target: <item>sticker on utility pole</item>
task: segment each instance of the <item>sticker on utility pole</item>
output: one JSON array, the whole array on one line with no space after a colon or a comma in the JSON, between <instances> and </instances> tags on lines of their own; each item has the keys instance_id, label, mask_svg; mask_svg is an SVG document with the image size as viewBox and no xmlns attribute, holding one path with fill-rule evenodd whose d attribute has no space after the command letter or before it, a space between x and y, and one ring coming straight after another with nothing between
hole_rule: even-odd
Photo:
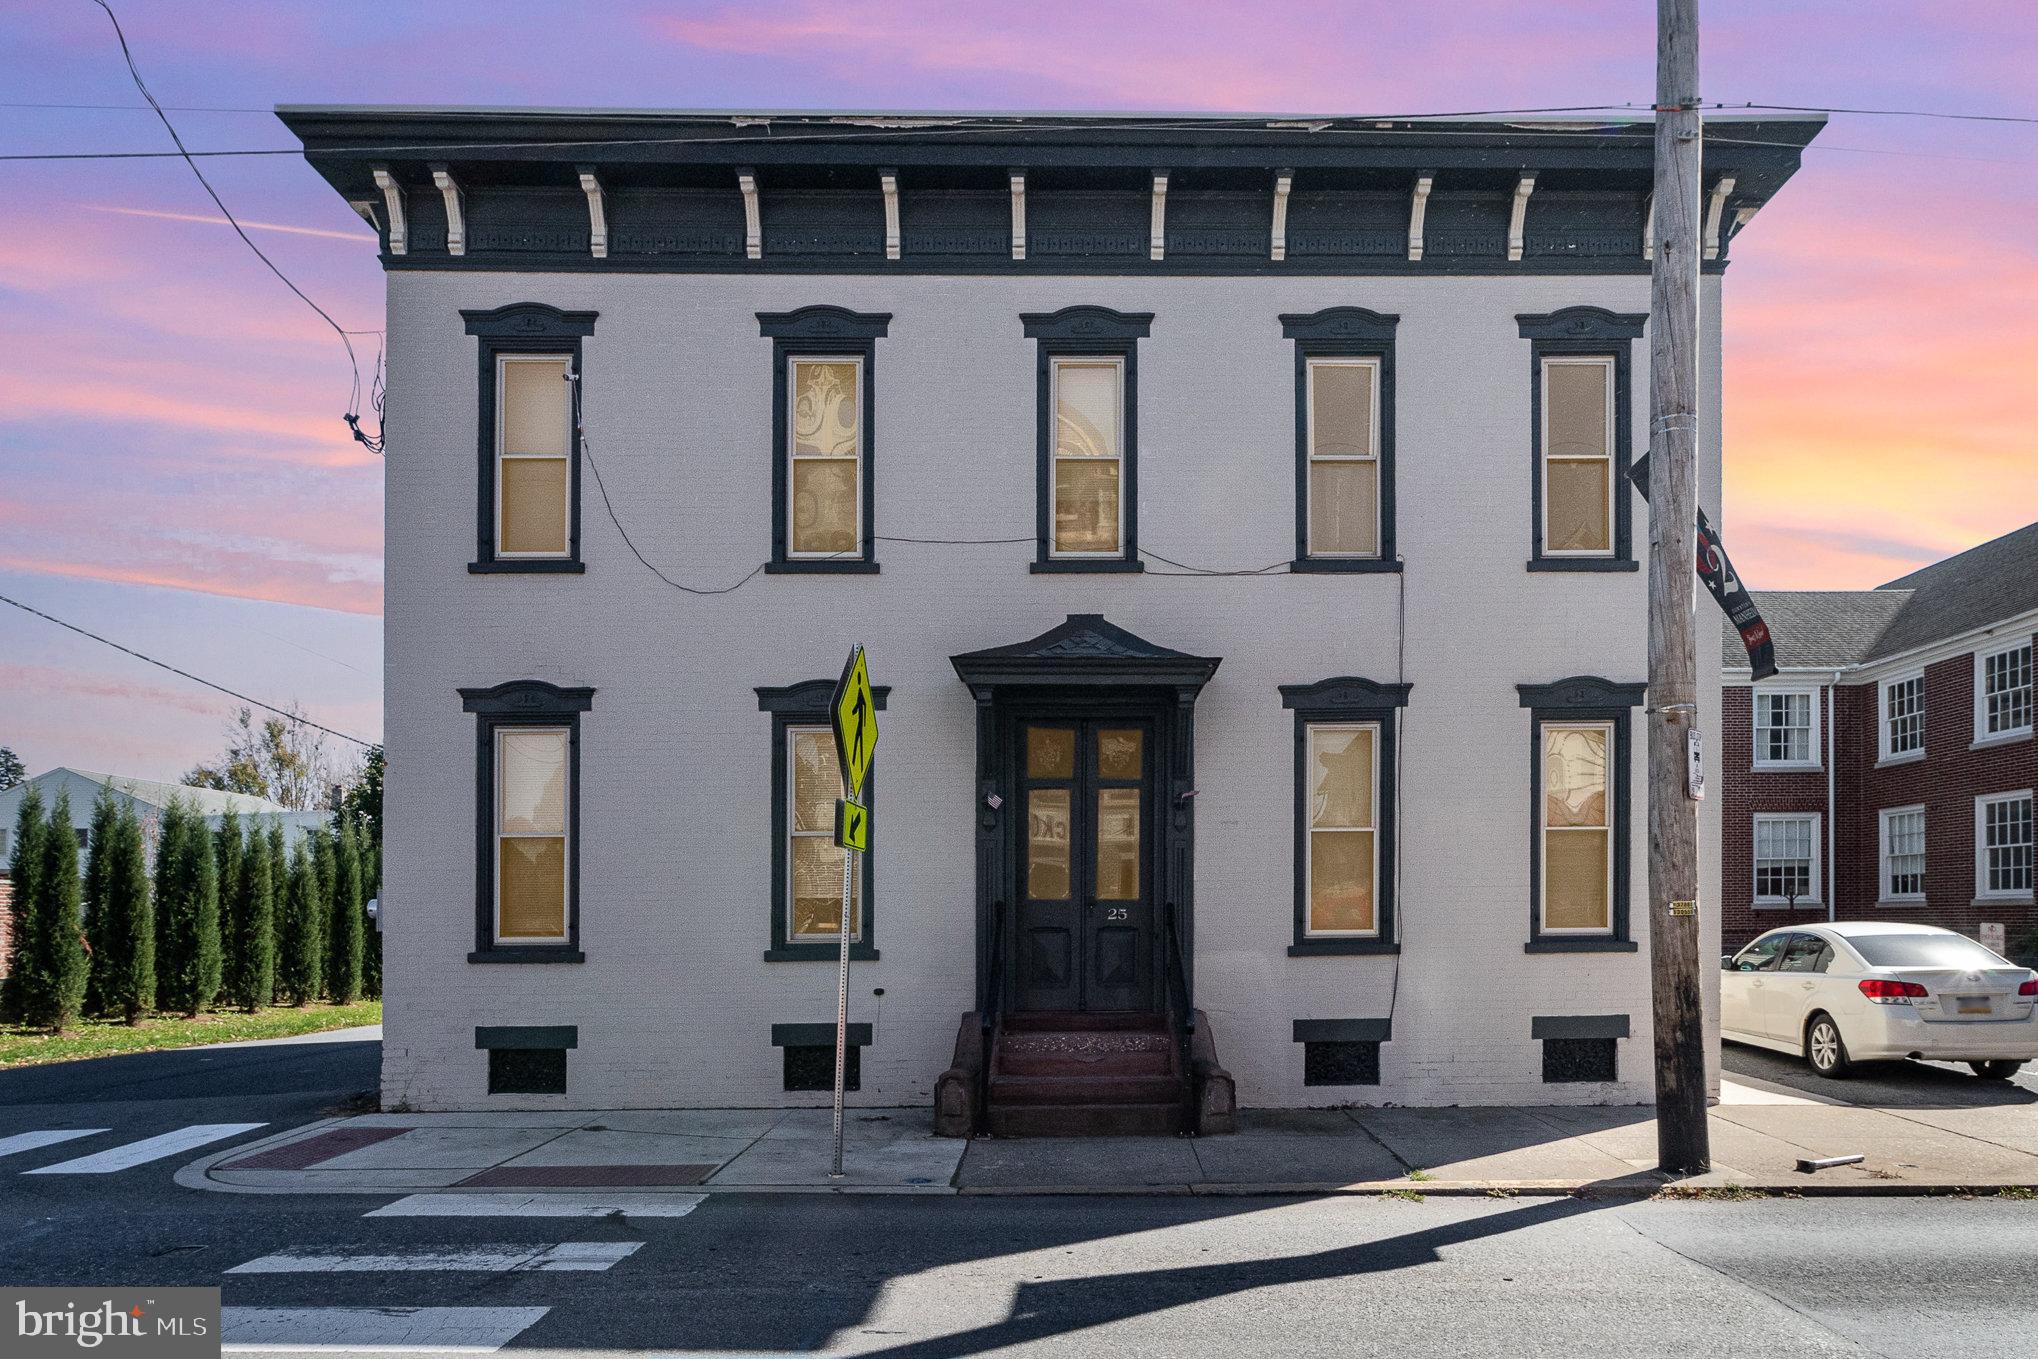
<instances>
[{"instance_id":1,"label":"sticker on utility pole","mask_svg":"<svg viewBox=\"0 0 2038 1359\"><path fill-rule=\"evenodd\" d=\"M874 697L869 680L863 648L859 645L852 649L831 700L833 728L845 795L852 800L861 798L878 734Z\"/></svg>"},{"instance_id":2,"label":"sticker on utility pole","mask_svg":"<svg viewBox=\"0 0 2038 1359\"><path fill-rule=\"evenodd\" d=\"M871 820L869 809L860 802L838 798L836 805L834 841L838 846L862 853L869 853Z\"/></svg>"},{"instance_id":3,"label":"sticker on utility pole","mask_svg":"<svg viewBox=\"0 0 2038 1359\"><path fill-rule=\"evenodd\" d=\"M1698 914L1696 900L1672 900L1669 904L1669 914L1673 917L1694 917Z\"/></svg>"},{"instance_id":4,"label":"sticker on utility pole","mask_svg":"<svg viewBox=\"0 0 2038 1359\"><path fill-rule=\"evenodd\" d=\"M1702 741L1700 732L1695 726L1687 729L1687 794L1691 801L1701 801L1705 798L1706 784Z\"/></svg>"}]
</instances>

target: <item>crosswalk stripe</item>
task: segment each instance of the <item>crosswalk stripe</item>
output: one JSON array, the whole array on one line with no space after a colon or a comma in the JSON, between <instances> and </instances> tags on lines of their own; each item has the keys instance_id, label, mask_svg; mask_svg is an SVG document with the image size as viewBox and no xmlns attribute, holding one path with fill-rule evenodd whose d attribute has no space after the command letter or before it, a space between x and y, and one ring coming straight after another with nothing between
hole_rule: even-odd
<instances>
[{"instance_id":1,"label":"crosswalk stripe","mask_svg":"<svg viewBox=\"0 0 2038 1359\"><path fill-rule=\"evenodd\" d=\"M359 1354L388 1353L493 1353L544 1317L550 1309L541 1307L293 1308L223 1307L222 1334L224 1352Z\"/></svg>"},{"instance_id":2,"label":"crosswalk stripe","mask_svg":"<svg viewBox=\"0 0 2038 1359\"><path fill-rule=\"evenodd\" d=\"M552 1193L514 1194L421 1193L404 1198L365 1213L365 1217L607 1217L611 1216L676 1218L688 1215L706 1196L699 1194L632 1193L614 1194L574 1194Z\"/></svg>"},{"instance_id":3,"label":"crosswalk stripe","mask_svg":"<svg viewBox=\"0 0 2038 1359\"><path fill-rule=\"evenodd\" d=\"M229 1274L339 1273L440 1271L445 1272L604 1272L639 1250L643 1242L569 1242L550 1245L491 1244L368 1254L306 1251L284 1251L244 1263L223 1271Z\"/></svg>"},{"instance_id":4,"label":"crosswalk stripe","mask_svg":"<svg viewBox=\"0 0 2038 1359\"><path fill-rule=\"evenodd\" d=\"M103 1128L81 1129L38 1130L0 1138L0 1157L109 1131Z\"/></svg>"},{"instance_id":5,"label":"crosswalk stripe","mask_svg":"<svg viewBox=\"0 0 2038 1359\"><path fill-rule=\"evenodd\" d=\"M88 1156L23 1172L27 1174L102 1174L120 1171L267 1126L259 1123L197 1124L127 1144Z\"/></svg>"}]
</instances>

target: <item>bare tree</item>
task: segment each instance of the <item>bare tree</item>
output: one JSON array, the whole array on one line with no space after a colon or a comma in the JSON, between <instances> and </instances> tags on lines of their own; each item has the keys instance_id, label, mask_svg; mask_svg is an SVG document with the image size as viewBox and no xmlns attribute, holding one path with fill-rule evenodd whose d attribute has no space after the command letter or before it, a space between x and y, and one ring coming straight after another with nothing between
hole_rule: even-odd
<instances>
[{"instance_id":1,"label":"bare tree","mask_svg":"<svg viewBox=\"0 0 2038 1359\"><path fill-rule=\"evenodd\" d=\"M301 721L272 715L257 722L249 708L242 707L228 728L225 750L217 761L198 765L182 777L185 785L250 794L266 798L292 810L326 809L334 786L351 783L359 774L358 767L348 765L327 748L323 733ZM303 715L293 706L293 718Z\"/></svg>"}]
</instances>

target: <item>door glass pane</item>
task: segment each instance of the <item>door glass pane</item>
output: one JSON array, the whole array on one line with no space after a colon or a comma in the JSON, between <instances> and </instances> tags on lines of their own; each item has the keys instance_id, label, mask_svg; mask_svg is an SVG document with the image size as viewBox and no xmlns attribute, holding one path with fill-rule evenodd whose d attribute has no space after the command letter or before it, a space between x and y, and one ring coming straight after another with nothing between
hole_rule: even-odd
<instances>
[{"instance_id":1,"label":"door glass pane","mask_svg":"<svg viewBox=\"0 0 2038 1359\"><path fill-rule=\"evenodd\" d=\"M1611 464L1605 459L1577 460L1556 460L1547 463L1546 493L1547 549L1554 551L1611 551L1610 499Z\"/></svg>"},{"instance_id":2,"label":"door glass pane","mask_svg":"<svg viewBox=\"0 0 2038 1359\"><path fill-rule=\"evenodd\" d=\"M1115 363L1057 363L1056 368L1056 456L1115 458L1118 452L1117 433L1118 394L1120 369Z\"/></svg>"},{"instance_id":3,"label":"door glass pane","mask_svg":"<svg viewBox=\"0 0 2038 1359\"><path fill-rule=\"evenodd\" d=\"M859 548L857 538L859 461L852 458L800 458L792 462L792 551L799 553L831 553L854 552Z\"/></svg>"},{"instance_id":4,"label":"door glass pane","mask_svg":"<svg viewBox=\"0 0 2038 1359\"><path fill-rule=\"evenodd\" d=\"M498 732L499 831L506 834L538 834L563 835L565 829L566 773L566 731L558 729L503 729Z\"/></svg>"},{"instance_id":5,"label":"door glass pane","mask_svg":"<svg viewBox=\"0 0 2038 1359\"><path fill-rule=\"evenodd\" d=\"M1547 454L1552 457L1579 456L1605 457L1609 454L1607 399L1610 366L1601 362L1575 363L1551 362L1546 367L1546 414L1548 437Z\"/></svg>"},{"instance_id":6,"label":"door glass pane","mask_svg":"<svg viewBox=\"0 0 2038 1359\"><path fill-rule=\"evenodd\" d=\"M1373 461L1314 461L1309 468L1309 549L1313 554L1373 555L1378 553L1377 518L1378 465Z\"/></svg>"},{"instance_id":7,"label":"door glass pane","mask_svg":"<svg viewBox=\"0 0 2038 1359\"><path fill-rule=\"evenodd\" d=\"M834 844L831 836L796 836L791 839L792 934L796 937L822 936L839 940L844 850ZM861 881L852 881L853 910L852 940L861 936Z\"/></svg>"},{"instance_id":8,"label":"door glass pane","mask_svg":"<svg viewBox=\"0 0 2038 1359\"><path fill-rule=\"evenodd\" d=\"M1374 837L1371 831L1313 831L1310 836L1310 931L1321 932L1373 931L1374 927Z\"/></svg>"},{"instance_id":9,"label":"door glass pane","mask_svg":"<svg viewBox=\"0 0 2038 1359\"><path fill-rule=\"evenodd\" d=\"M1604 727L1545 726L1543 739L1544 821L1545 827L1606 826L1607 731Z\"/></svg>"},{"instance_id":10,"label":"door glass pane","mask_svg":"<svg viewBox=\"0 0 2038 1359\"><path fill-rule=\"evenodd\" d=\"M1313 399L1311 426L1311 452L1318 457L1362 457L1372 454L1374 368L1370 365L1321 363L1312 365Z\"/></svg>"},{"instance_id":11,"label":"door glass pane","mask_svg":"<svg viewBox=\"0 0 2038 1359\"><path fill-rule=\"evenodd\" d=\"M1134 900L1140 896L1141 789L1135 788L1105 788L1097 790L1096 898L1100 900Z\"/></svg>"},{"instance_id":12,"label":"door glass pane","mask_svg":"<svg viewBox=\"0 0 2038 1359\"><path fill-rule=\"evenodd\" d=\"M507 938L559 938L565 936L565 842L563 836L502 838L498 843L499 936Z\"/></svg>"},{"instance_id":13,"label":"door glass pane","mask_svg":"<svg viewBox=\"0 0 2038 1359\"><path fill-rule=\"evenodd\" d=\"M1373 825L1374 733L1371 728L1312 727L1310 731L1311 759L1311 827L1369 828Z\"/></svg>"},{"instance_id":14,"label":"door glass pane","mask_svg":"<svg viewBox=\"0 0 2038 1359\"><path fill-rule=\"evenodd\" d=\"M1608 835L1604 829L1563 829L1545 833L1545 880L1544 929L1606 929L1610 927L1608 892Z\"/></svg>"},{"instance_id":15,"label":"door glass pane","mask_svg":"<svg viewBox=\"0 0 2038 1359\"><path fill-rule=\"evenodd\" d=\"M1126 729L1104 729L1097 732L1097 771L1100 778L1111 780L1136 780L1143 776L1143 730L1138 728Z\"/></svg>"},{"instance_id":16,"label":"door glass pane","mask_svg":"<svg viewBox=\"0 0 2038 1359\"><path fill-rule=\"evenodd\" d=\"M857 364L845 362L797 362L794 366L794 386L793 453L800 455L854 456L858 450L859 428L857 409Z\"/></svg>"},{"instance_id":17,"label":"door glass pane","mask_svg":"<svg viewBox=\"0 0 2038 1359\"><path fill-rule=\"evenodd\" d=\"M1055 528L1054 550L1065 552L1113 552L1119 549L1119 462L1063 458L1056 461Z\"/></svg>"},{"instance_id":18,"label":"door glass pane","mask_svg":"<svg viewBox=\"0 0 2038 1359\"><path fill-rule=\"evenodd\" d=\"M567 549L568 460L562 458L504 458L498 463L501 501L498 551L506 553L532 554L543 553L563 554Z\"/></svg>"},{"instance_id":19,"label":"door glass pane","mask_svg":"<svg viewBox=\"0 0 2038 1359\"><path fill-rule=\"evenodd\" d=\"M795 831L834 831L834 803L843 793L836 749L831 732L809 730L793 732L793 827Z\"/></svg>"},{"instance_id":20,"label":"door glass pane","mask_svg":"<svg viewBox=\"0 0 2038 1359\"><path fill-rule=\"evenodd\" d=\"M1072 728L1029 727L1027 731L1027 753L1026 776L1030 779L1068 779L1074 777L1076 734Z\"/></svg>"},{"instance_id":21,"label":"door glass pane","mask_svg":"<svg viewBox=\"0 0 2038 1359\"><path fill-rule=\"evenodd\" d=\"M1036 788L1028 791L1027 894L1030 899L1065 901L1071 897L1070 857L1071 821L1071 790Z\"/></svg>"},{"instance_id":22,"label":"door glass pane","mask_svg":"<svg viewBox=\"0 0 2038 1359\"><path fill-rule=\"evenodd\" d=\"M501 452L511 455L565 456L569 448L571 386L565 379L569 360L564 358L504 360L501 365Z\"/></svg>"}]
</instances>

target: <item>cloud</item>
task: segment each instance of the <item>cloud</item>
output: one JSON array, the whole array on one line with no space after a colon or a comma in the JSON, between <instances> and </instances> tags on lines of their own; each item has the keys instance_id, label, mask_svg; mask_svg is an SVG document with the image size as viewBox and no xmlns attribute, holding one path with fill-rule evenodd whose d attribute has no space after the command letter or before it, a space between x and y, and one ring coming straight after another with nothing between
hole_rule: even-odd
<instances>
[{"instance_id":1,"label":"cloud","mask_svg":"<svg viewBox=\"0 0 2038 1359\"><path fill-rule=\"evenodd\" d=\"M265 231L358 242L377 243L378 237L372 233L342 231L260 221L244 218L236 218L242 228L253 231ZM81 204L88 210L125 216L214 225L229 227L233 224L227 217L93 204Z\"/></svg>"}]
</instances>

